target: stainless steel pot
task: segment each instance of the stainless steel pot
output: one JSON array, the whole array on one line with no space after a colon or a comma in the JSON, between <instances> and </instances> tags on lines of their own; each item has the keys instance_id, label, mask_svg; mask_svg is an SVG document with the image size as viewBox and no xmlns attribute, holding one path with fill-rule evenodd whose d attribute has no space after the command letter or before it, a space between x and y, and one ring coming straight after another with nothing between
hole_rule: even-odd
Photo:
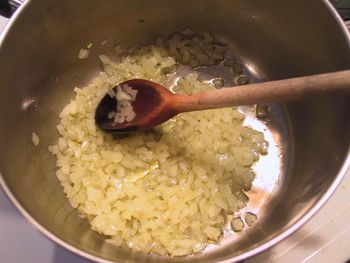
<instances>
[{"instance_id":1,"label":"stainless steel pot","mask_svg":"<svg viewBox=\"0 0 350 263\"><path fill-rule=\"evenodd\" d=\"M126 249L113 247L103 242L103 237L92 231L87 222L79 218L77 212L70 207L55 176L55 159L47 152L47 146L54 143L57 138L55 127L58 121L58 113L73 95L72 90L74 86L86 83L100 70L96 56L107 47L97 46L92 52L89 60L78 60L77 55L80 48L88 42L98 43L106 37L111 45L117 42L123 45L146 43L157 37L189 27L197 31L211 31L232 42L232 47L242 58L251 72L261 79L277 79L345 69L350 67L349 37L338 16L327 1L313 0L282 1L278 0L253 1L249 0L179 0L175 1L111 0L98 1L88 0L27 0L6 28L1 38L0 53L0 126L0 144L2 150L0 156L1 184L10 199L30 222L46 235L61 245L83 256L97 261L138 262L148 261L171 262L230 262L245 259L270 247L290 234L303 224L320 208L335 189L349 167L350 119L350 98L327 98L282 105L285 123L277 123L285 135L280 143L285 155L279 186L262 210L263 215L257 225L235 240L231 240L209 252L182 258L161 258L156 256L135 254ZM40 134L41 142L37 148L32 145L31 136L33 131Z\"/></svg>"}]
</instances>

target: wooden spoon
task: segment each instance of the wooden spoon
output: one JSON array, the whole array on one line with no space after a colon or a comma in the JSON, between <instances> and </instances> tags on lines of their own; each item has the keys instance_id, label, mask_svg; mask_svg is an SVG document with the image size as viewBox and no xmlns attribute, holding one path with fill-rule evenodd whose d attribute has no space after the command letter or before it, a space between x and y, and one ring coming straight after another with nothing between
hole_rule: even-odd
<instances>
[{"instance_id":1,"label":"wooden spoon","mask_svg":"<svg viewBox=\"0 0 350 263\"><path fill-rule=\"evenodd\" d=\"M97 108L95 114L95 119L97 126L107 132L114 133L120 133L134 131L141 131L149 129L164 122L180 113L194 111L253 104L310 99L316 96L333 95L350 95L350 70L337 72L268 82L253 84L197 93L189 95L176 95L161 85L148 80L138 79L129 80L121 84L126 84L134 89L138 91L136 98L132 105L136 115L133 121L119 124L115 123L113 119L108 118L108 113L116 110L117 101L108 94L102 99Z\"/></svg>"}]
</instances>

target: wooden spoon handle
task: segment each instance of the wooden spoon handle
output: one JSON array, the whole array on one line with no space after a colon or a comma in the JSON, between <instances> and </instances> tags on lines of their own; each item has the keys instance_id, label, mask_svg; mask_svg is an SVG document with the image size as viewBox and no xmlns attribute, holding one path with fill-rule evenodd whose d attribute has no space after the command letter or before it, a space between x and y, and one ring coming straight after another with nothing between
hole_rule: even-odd
<instances>
[{"instance_id":1,"label":"wooden spoon handle","mask_svg":"<svg viewBox=\"0 0 350 263\"><path fill-rule=\"evenodd\" d=\"M191 95L175 96L171 107L177 112L184 112L208 109L228 107L233 106L275 102L308 99L321 95L350 95L350 70L347 70L339 72L315 75L275 81L239 86L212 91L196 93Z\"/></svg>"}]
</instances>

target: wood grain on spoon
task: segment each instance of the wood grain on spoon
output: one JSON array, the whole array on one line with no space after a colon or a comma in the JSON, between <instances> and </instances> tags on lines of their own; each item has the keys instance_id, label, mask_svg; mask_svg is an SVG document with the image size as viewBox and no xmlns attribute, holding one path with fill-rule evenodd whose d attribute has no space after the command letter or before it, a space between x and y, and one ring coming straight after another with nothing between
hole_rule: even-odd
<instances>
[{"instance_id":1,"label":"wood grain on spoon","mask_svg":"<svg viewBox=\"0 0 350 263\"><path fill-rule=\"evenodd\" d=\"M107 117L108 113L116 110L116 99L106 95L101 101L96 110L95 118L97 125L105 131L115 133L142 130L146 130L162 123L180 113L185 112L228 107L234 106L286 101L310 99L316 96L333 95L350 95L350 70L337 72L268 82L253 84L197 93L189 95L176 95L172 93L167 89L159 84L147 80L135 79L124 82L129 86L138 91L136 99L133 103L133 107L137 117L132 121L119 124L115 123Z\"/></svg>"}]
</instances>

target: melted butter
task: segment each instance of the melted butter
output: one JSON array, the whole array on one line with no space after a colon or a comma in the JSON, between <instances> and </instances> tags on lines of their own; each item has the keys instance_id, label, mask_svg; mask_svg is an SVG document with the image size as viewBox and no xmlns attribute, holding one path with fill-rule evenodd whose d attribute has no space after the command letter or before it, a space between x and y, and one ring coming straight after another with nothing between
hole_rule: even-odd
<instances>
[{"instance_id":1,"label":"melted butter","mask_svg":"<svg viewBox=\"0 0 350 263\"><path fill-rule=\"evenodd\" d=\"M248 195L249 199L247 206L249 211L258 211L266 202L270 196L270 193L264 188L255 187L245 194L247 194Z\"/></svg>"},{"instance_id":2,"label":"melted butter","mask_svg":"<svg viewBox=\"0 0 350 263\"><path fill-rule=\"evenodd\" d=\"M151 165L146 169L138 170L140 171L133 172L128 176L124 178L124 182L129 182L133 183L143 178L149 174L152 171L159 168L159 164L157 160L156 162Z\"/></svg>"},{"instance_id":3,"label":"melted butter","mask_svg":"<svg viewBox=\"0 0 350 263\"><path fill-rule=\"evenodd\" d=\"M282 164L280 148L277 146L282 142L279 134L274 132L268 127L268 123L262 121L256 118L254 108L250 106L251 107L244 106L238 108L245 116L244 125L251 127L255 130L263 133L268 146L267 147L266 155L260 155L259 159L252 167L252 168L256 175L256 177L252 184L252 189L246 193L249 198L249 201L247 207L242 210L249 211L254 211L256 214L265 205L271 194L276 187L280 177Z\"/></svg>"},{"instance_id":4,"label":"melted butter","mask_svg":"<svg viewBox=\"0 0 350 263\"><path fill-rule=\"evenodd\" d=\"M228 158L228 154L226 153L222 154L217 154L216 156L217 160L222 161Z\"/></svg>"}]
</instances>

